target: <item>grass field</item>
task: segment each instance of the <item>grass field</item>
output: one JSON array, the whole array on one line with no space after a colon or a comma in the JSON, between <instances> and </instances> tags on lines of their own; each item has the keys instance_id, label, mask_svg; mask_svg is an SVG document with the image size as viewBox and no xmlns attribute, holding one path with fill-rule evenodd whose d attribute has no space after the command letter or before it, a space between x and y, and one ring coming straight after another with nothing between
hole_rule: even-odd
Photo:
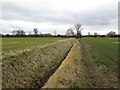
<instances>
[{"instance_id":1,"label":"grass field","mask_svg":"<svg viewBox=\"0 0 120 90\"><path fill-rule=\"evenodd\" d=\"M12 50L22 49L28 47L39 45L43 44L47 44L55 42L55 41L65 39L63 38L2 38L2 51L4 52Z\"/></svg>"},{"instance_id":2,"label":"grass field","mask_svg":"<svg viewBox=\"0 0 120 90\"><path fill-rule=\"evenodd\" d=\"M118 60L118 44L119 46L118 42L117 44L118 40L117 38L83 38L82 41L88 45L89 52L91 56L94 60L97 66L99 66L103 64L109 68L109 70L110 70L117 73L117 70L118 66L117 68Z\"/></svg>"}]
</instances>

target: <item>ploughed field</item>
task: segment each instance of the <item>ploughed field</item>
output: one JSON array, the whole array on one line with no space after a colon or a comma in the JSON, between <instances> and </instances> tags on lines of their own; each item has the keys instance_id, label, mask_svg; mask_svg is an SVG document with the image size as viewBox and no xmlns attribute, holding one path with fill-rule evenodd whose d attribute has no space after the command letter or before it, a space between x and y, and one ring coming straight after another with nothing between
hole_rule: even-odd
<instances>
[{"instance_id":1,"label":"ploughed field","mask_svg":"<svg viewBox=\"0 0 120 90\"><path fill-rule=\"evenodd\" d=\"M41 38L36 38L32 37L34 38L2 38L2 51L4 52L12 50L23 49L23 48L35 46L40 45L53 43L53 42L64 39L65 38L43 38L45 37Z\"/></svg>"}]
</instances>

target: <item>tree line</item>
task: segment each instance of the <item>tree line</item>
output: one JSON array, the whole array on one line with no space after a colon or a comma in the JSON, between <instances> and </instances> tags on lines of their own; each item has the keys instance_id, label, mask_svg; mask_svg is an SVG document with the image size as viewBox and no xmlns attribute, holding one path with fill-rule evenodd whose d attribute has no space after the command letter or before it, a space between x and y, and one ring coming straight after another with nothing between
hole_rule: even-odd
<instances>
[{"instance_id":1,"label":"tree line","mask_svg":"<svg viewBox=\"0 0 120 90\"><path fill-rule=\"evenodd\" d=\"M91 35L89 31L88 34L89 35L82 35L82 33L81 33L83 29L81 24L75 24L74 26L69 28L69 29L66 30L66 34L65 35L57 34L56 30L55 32L54 30L54 34L48 33L44 34L40 33L39 32L37 28L33 28L33 33L32 35L30 31L28 35L27 36L24 30L14 30L12 31L12 35L8 34L5 35L1 34L0 33L0 37L4 37L2 38L7 37L71 37L75 38L79 39L77 38L88 37L96 37L94 38L101 37L120 37L120 35L117 35L115 32L111 31L107 33L109 34L105 35L99 35L96 31L92 36L92 33Z\"/></svg>"}]
</instances>

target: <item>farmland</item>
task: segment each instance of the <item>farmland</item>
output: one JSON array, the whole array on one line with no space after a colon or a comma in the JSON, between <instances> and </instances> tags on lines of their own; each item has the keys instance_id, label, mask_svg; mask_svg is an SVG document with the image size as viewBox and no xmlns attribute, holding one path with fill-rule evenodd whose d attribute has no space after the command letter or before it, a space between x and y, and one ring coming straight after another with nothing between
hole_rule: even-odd
<instances>
[{"instance_id":1,"label":"farmland","mask_svg":"<svg viewBox=\"0 0 120 90\"><path fill-rule=\"evenodd\" d=\"M16 87L23 88L62 88L94 88L98 87L103 88L103 87L107 88L112 87L117 87L118 85L118 54L118 38L94 38L90 37L92 38L85 38L79 39L71 38L67 39L61 38L3 38L3 51L8 51L13 50L22 49L24 48L36 46L35 48L30 50L31 51L25 51L15 55L7 55L3 57L3 87L7 87L16 88ZM47 44L49 45L41 48L40 47L41 45L45 45ZM52 43L56 42L55 44Z\"/></svg>"},{"instance_id":2,"label":"farmland","mask_svg":"<svg viewBox=\"0 0 120 90\"><path fill-rule=\"evenodd\" d=\"M59 88L61 87L66 88L101 88L118 87L118 78L117 80L118 72L118 43L115 43L119 41L118 40L117 38L82 38L81 40L80 38L80 43L77 43L73 48L66 59L62 64L61 66L54 74L45 85L43 88L54 88L52 87Z\"/></svg>"},{"instance_id":3,"label":"farmland","mask_svg":"<svg viewBox=\"0 0 120 90\"><path fill-rule=\"evenodd\" d=\"M32 37L34 38L2 38L2 51L4 52L12 50L22 49L28 47L39 45L47 44L52 43L56 41L64 39L65 38L36 38Z\"/></svg>"},{"instance_id":4,"label":"farmland","mask_svg":"<svg viewBox=\"0 0 120 90\"><path fill-rule=\"evenodd\" d=\"M118 56L118 45L120 45L120 44L116 43L118 42L118 39L116 38L96 38L98 39L94 38L84 38L82 41L88 45L89 52L92 57L95 61L98 66L101 64L103 64L107 66L108 68L114 72L117 72Z\"/></svg>"},{"instance_id":5,"label":"farmland","mask_svg":"<svg viewBox=\"0 0 120 90\"><path fill-rule=\"evenodd\" d=\"M92 83L96 88L96 86L99 87L118 87L118 79L117 77L119 76L118 71L119 73L118 69L119 57L118 53L119 47L118 49L119 44L118 42L118 38L85 38L81 40L82 45L82 49L83 59L85 60L84 63L88 65L85 65L87 73L88 73L88 77ZM90 78L90 77L95 77L91 79ZM89 72L92 71L94 72Z\"/></svg>"}]
</instances>

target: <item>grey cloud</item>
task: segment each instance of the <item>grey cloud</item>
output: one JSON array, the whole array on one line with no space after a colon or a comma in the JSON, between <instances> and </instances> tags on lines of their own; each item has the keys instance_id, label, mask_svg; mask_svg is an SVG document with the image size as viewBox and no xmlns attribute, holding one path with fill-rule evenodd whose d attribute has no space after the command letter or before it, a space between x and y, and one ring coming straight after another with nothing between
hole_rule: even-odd
<instances>
[{"instance_id":1,"label":"grey cloud","mask_svg":"<svg viewBox=\"0 0 120 90\"><path fill-rule=\"evenodd\" d=\"M35 6L36 7L31 7L30 4L24 3L18 3L8 2L6 3L2 3L2 19L5 20L21 20L31 22L36 22L40 23L45 22L50 22L51 24L62 25L67 24L72 25L77 23L81 23L82 25L89 26L93 26L95 27L96 25L101 27L104 26L102 27L109 25L107 26L114 25L112 26L117 26L117 6L112 5L114 4L109 4L105 6L106 5L99 7L94 8L96 9L90 10L80 11L62 10L52 9L48 7L44 8L40 8ZM4 28L10 29L9 28L17 29L18 28L22 28L21 26L12 25ZM52 29L47 29L44 31L52 31ZM8 30L4 31L2 32L12 32ZM64 31L59 31L62 32Z\"/></svg>"},{"instance_id":2,"label":"grey cloud","mask_svg":"<svg viewBox=\"0 0 120 90\"><path fill-rule=\"evenodd\" d=\"M108 6L97 8L94 10L84 12L80 14L79 12L76 16L75 15L76 19L81 20L81 24L82 23L86 25L110 25L111 24L111 25L115 23L111 23L113 20L117 20L117 8L113 7L111 7L110 5ZM80 17L80 15L82 16L84 17ZM116 22L117 24L117 21Z\"/></svg>"},{"instance_id":3,"label":"grey cloud","mask_svg":"<svg viewBox=\"0 0 120 90\"><path fill-rule=\"evenodd\" d=\"M111 5L100 7L94 10L86 11L83 12L83 11L76 12L68 10L69 11L55 11L50 9L40 8L37 9L33 8L30 7L28 3L28 5L26 4L23 5L22 3L4 3L3 6L3 18L1 19L8 20L13 20L11 19L17 20L21 20L35 22L51 22L61 24L70 24L81 23L85 25L105 25L114 24L110 22L117 18L117 9L111 6Z\"/></svg>"}]
</instances>

